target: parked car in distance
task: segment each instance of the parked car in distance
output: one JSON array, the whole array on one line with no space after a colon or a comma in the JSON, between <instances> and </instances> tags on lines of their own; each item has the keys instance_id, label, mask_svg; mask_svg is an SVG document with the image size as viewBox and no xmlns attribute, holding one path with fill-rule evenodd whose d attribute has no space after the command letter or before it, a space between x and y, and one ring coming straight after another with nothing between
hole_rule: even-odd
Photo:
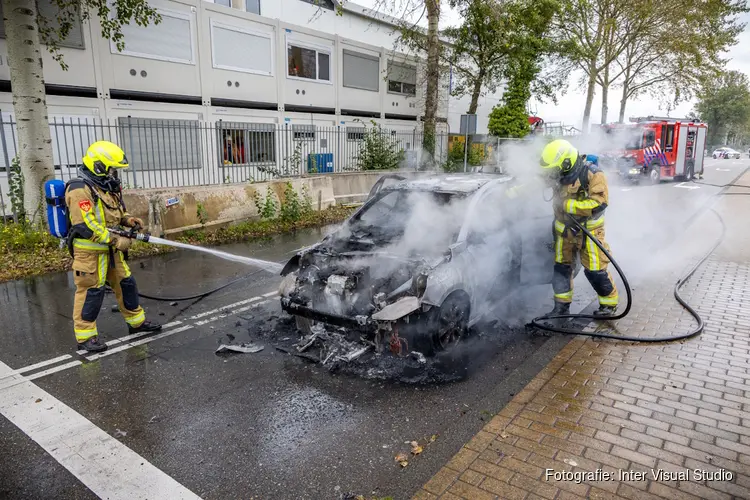
<instances>
[{"instance_id":1,"label":"parked car in distance","mask_svg":"<svg viewBox=\"0 0 750 500\"><path fill-rule=\"evenodd\" d=\"M741 153L731 148L726 147L722 147L717 149L712 153L712 157L715 159L721 158L726 159L741 159Z\"/></svg>"}]
</instances>

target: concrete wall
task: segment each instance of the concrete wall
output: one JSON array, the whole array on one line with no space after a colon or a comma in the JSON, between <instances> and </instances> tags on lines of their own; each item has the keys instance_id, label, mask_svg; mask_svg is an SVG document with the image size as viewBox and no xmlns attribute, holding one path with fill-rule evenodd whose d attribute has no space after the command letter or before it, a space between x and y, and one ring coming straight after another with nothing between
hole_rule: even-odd
<instances>
[{"instance_id":1,"label":"concrete wall","mask_svg":"<svg viewBox=\"0 0 750 500\"><path fill-rule=\"evenodd\" d=\"M190 188L125 190L125 203L130 213L146 221L152 234L169 236L191 229L212 228L259 217L254 200L256 192L264 200L269 187L278 200L283 200L287 179L280 181L246 184L236 184ZM304 188L310 196L315 210L322 210L335 205L364 201L372 187L382 175L390 172L363 172L328 175L318 175L288 180L301 198ZM394 172L409 178L430 174L430 172ZM198 213L201 206L205 220L202 224ZM179 201L167 206L174 197Z\"/></svg>"}]
</instances>

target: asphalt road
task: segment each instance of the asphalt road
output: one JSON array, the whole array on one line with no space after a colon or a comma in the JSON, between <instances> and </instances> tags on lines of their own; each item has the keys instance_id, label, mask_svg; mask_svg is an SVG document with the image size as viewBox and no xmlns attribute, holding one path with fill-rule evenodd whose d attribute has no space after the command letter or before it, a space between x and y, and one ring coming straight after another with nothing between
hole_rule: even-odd
<instances>
[{"instance_id":1,"label":"asphalt road","mask_svg":"<svg viewBox=\"0 0 750 500\"><path fill-rule=\"evenodd\" d=\"M105 357L84 357L75 353L70 314L73 284L68 273L0 285L0 312L3 333L0 342L0 456L14 458L0 462L0 498L93 498L98 495L139 499L140 485L127 478L131 468L154 466L150 477L159 478L164 498L189 497L189 491L203 498L339 499L347 493L408 498L553 357L568 339L530 333L522 328L497 328L484 331L489 340L467 378L455 383L417 386L332 374L317 365L275 350L268 339L294 333L274 295L280 279L269 273L192 252L178 252L133 265L142 292L167 296L185 296L209 289L244 273L254 273L245 281L199 301L180 302L177 307L164 302L143 301L149 316L171 325L160 335L130 339L118 314L109 310L115 299L108 295L99 323L104 339L114 342ZM707 160L704 183L663 183L657 186L632 186L611 180L607 235L616 257L635 286L641 278L640 265L680 232L715 193L750 166L748 160ZM225 250L274 261L284 261L294 250L317 240L322 234L316 231L259 244L230 246ZM529 319L552 306L546 286L524 291L520 303ZM253 341L266 347L255 354L216 355L217 346L231 339L236 343ZM403 469L393 460L396 454L410 451L409 441L427 442L432 435L437 437ZM582 274L577 281L577 309L586 306L594 297ZM110 460L116 460L123 473L102 478L95 465ZM87 455L87 448L105 447L96 457ZM706 244L696 234L696 244Z\"/></svg>"}]
</instances>

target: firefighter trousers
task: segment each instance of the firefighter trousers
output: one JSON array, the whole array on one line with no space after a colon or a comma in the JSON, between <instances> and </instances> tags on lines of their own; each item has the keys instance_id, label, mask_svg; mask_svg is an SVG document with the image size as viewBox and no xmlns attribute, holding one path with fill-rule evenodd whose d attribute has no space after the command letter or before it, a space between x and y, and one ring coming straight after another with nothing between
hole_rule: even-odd
<instances>
[{"instance_id":1,"label":"firefighter trousers","mask_svg":"<svg viewBox=\"0 0 750 500\"><path fill-rule=\"evenodd\" d=\"M575 236L570 230L563 229L561 224L556 223L555 232L555 261L553 283L554 301L564 303L571 303L573 296L573 267L576 259L580 257L584 272L590 284L597 294L600 305L613 306L618 305L618 291L610 273L607 269L610 261L591 239L581 232ZM611 247L606 243L604 225L589 230L602 244L609 251Z\"/></svg>"},{"instance_id":2,"label":"firefighter trousers","mask_svg":"<svg viewBox=\"0 0 750 500\"><path fill-rule=\"evenodd\" d=\"M126 262L123 253L115 250L107 251L92 251L76 249L73 264L74 280L76 287L73 314L75 335L78 344L98 335L96 320L103 304L105 292L105 285L109 285L114 292L120 310L126 322L132 327L136 328L145 322L145 313L140 305L136 283Z\"/></svg>"}]
</instances>

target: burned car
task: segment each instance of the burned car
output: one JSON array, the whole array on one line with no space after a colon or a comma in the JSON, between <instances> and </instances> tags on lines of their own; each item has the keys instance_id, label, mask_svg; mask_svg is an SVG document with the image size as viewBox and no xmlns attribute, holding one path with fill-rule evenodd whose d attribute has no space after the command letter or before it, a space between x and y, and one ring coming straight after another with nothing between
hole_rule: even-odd
<instances>
[{"instance_id":1,"label":"burned car","mask_svg":"<svg viewBox=\"0 0 750 500\"><path fill-rule=\"evenodd\" d=\"M524 202L508 196L508 190L517 183L510 175L472 174L441 174L408 180L396 175L383 176L373 188L367 200L339 229L316 244L299 252L283 267L280 294L282 309L296 317L298 327L309 335L315 322L347 328L370 339L379 351L388 346L432 355L467 336L469 330L499 299L524 285L551 283L554 257L551 207L537 194Z\"/></svg>"}]
</instances>

